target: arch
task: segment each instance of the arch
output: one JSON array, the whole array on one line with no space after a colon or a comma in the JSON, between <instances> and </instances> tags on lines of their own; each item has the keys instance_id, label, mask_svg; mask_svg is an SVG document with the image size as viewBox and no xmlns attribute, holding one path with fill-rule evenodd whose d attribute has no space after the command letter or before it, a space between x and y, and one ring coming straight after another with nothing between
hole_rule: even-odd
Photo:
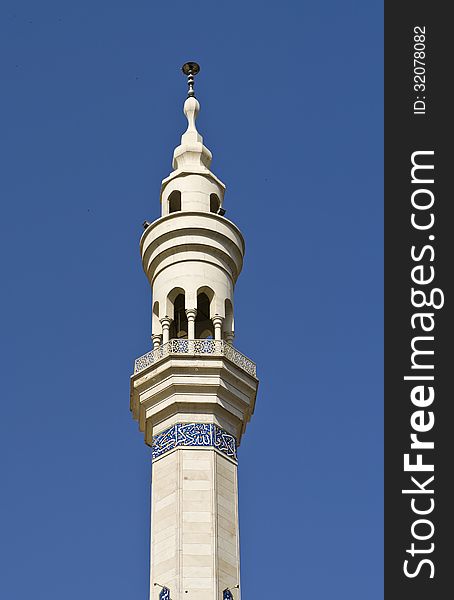
<instances>
[{"instance_id":1,"label":"arch","mask_svg":"<svg viewBox=\"0 0 454 600\"><path fill-rule=\"evenodd\" d=\"M174 304L177 296L181 294L185 297L185 290L179 287L174 287L168 294L166 300L166 310L165 315L162 315L161 318L164 316L168 316L169 318L174 319Z\"/></svg>"},{"instance_id":2,"label":"arch","mask_svg":"<svg viewBox=\"0 0 454 600\"><path fill-rule=\"evenodd\" d=\"M185 297L184 292L178 294L175 299L173 305L173 309L174 315L173 320L170 327L170 339L188 339L188 322L186 313L185 308Z\"/></svg>"},{"instance_id":3,"label":"arch","mask_svg":"<svg viewBox=\"0 0 454 600\"><path fill-rule=\"evenodd\" d=\"M226 299L225 302L225 314L224 327L223 327L225 332L229 332L234 333L234 322L233 307L232 303L230 299Z\"/></svg>"},{"instance_id":4,"label":"arch","mask_svg":"<svg viewBox=\"0 0 454 600\"><path fill-rule=\"evenodd\" d=\"M181 211L181 192L177 190L174 190L170 195L168 199L168 202L169 214L175 212Z\"/></svg>"},{"instance_id":5,"label":"arch","mask_svg":"<svg viewBox=\"0 0 454 600\"><path fill-rule=\"evenodd\" d=\"M220 207L220 202L219 198L216 193L211 193L210 196L210 212L215 213L217 213Z\"/></svg>"},{"instance_id":6,"label":"arch","mask_svg":"<svg viewBox=\"0 0 454 600\"><path fill-rule=\"evenodd\" d=\"M152 316L152 333L157 335L160 331L159 310L159 303L160 302L156 301L153 303Z\"/></svg>"},{"instance_id":7,"label":"arch","mask_svg":"<svg viewBox=\"0 0 454 600\"><path fill-rule=\"evenodd\" d=\"M198 339L214 338L214 327L211 318L211 304L215 293L209 288L199 288L197 295L197 314L195 322L195 338ZM211 298L208 296L211 291Z\"/></svg>"},{"instance_id":8,"label":"arch","mask_svg":"<svg viewBox=\"0 0 454 600\"><path fill-rule=\"evenodd\" d=\"M215 312L214 302L215 298L215 295L214 290L207 286L203 286L197 289L197 299L200 294L205 294L207 297L209 301L209 317L210 319L214 316Z\"/></svg>"}]
</instances>

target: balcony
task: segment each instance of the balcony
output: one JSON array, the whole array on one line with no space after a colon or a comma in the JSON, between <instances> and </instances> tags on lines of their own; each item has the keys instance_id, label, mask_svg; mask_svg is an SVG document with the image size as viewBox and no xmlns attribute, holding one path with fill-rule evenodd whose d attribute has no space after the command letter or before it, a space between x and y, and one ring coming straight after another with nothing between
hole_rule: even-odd
<instances>
[{"instance_id":1,"label":"balcony","mask_svg":"<svg viewBox=\"0 0 454 600\"><path fill-rule=\"evenodd\" d=\"M142 371L152 365L169 356L179 355L190 356L204 356L208 355L216 357L224 357L256 379L256 364L224 340L204 339L197 339L193 340L183 339L173 339L168 342L156 348L135 360L134 369L134 375Z\"/></svg>"}]
</instances>

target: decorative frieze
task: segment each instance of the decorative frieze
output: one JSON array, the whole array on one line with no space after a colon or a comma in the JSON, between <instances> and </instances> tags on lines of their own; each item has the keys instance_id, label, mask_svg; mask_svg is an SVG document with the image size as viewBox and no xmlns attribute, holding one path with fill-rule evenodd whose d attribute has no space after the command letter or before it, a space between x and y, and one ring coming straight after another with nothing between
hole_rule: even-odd
<instances>
[{"instance_id":1,"label":"decorative frieze","mask_svg":"<svg viewBox=\"0 0 454 600\"><path fill-rule=\"evenodd\" d=\"M224 340L204 339L173 339L167 342L163 338L163 344L156 347L151 351L135 360L134 375L170 355L203 356L203 355L222 356L226 358L252 376L256 377L256 364L240 352L230 344Z\"/></svg>"},{"instance_id":2,"label":"decorative frieze","mask_svg":"<svg viewBox=\"0 0 454 600\"><path fill-rule=\"evenodd\" d=\"M211 423L179 423L153 437L152 446L152 461L177 447L212 447L234 460L237 460L236 445L236 441L235 437L216 425Z\"/></svg>"}]
</instances>

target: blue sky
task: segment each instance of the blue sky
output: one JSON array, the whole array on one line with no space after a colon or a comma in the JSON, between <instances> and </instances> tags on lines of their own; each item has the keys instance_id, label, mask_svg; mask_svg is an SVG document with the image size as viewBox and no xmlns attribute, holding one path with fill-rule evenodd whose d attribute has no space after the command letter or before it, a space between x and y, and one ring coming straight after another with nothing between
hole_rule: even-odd
<instances>
[{"instance_id":1,"label":"blue sky","mask_svg":"<svg viewBox=\"0 0 454 600\"><path fill-rule=\"evenodd\" d=\"M277 592L300 599L376 600L382 597L382 428L383 60L382 3L377 1L184 2L5 0L0 10L1 120L1 228L3 397L1 427L1 596L10 600L58 600L147 598L150 454L129 413L129 380L134 358L150 349L150 290L141 268L138 243L144 221L159 217L159 182L171 171L171 155L186 125L182 109L187 84L178 69L188 59L202 64L195 88L202 107L197 125L214 156L212 170L227 184L226 215L240 227L246 239L246 260L235 293L236 346L257 362L260 385L256 411L240 449L240 503L243 600L274 598Z\"/></svg>"}]
</instances>

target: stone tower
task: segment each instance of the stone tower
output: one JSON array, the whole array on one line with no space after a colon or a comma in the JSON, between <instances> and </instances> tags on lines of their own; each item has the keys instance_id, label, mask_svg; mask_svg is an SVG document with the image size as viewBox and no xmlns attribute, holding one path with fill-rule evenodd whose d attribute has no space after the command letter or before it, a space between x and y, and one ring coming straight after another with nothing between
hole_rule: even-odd
<instances>
[{"instance_id":1,"label":"stone tower","mask_svg":"<svg viewBox=\"0 0 454 600\"><path fill-rule=\"evenodd\" d=\"M254 409L258 383L255 364L234 347L234 286L242 268L244 249L244 238L236 225L224 217L223 205L225 186L210 170L212 156L195 125L200 106L194 95L194 76L199 70L197 63L186 63L182 69L188 76L189 93L183 108L189 124L173 157L173 171L161 184L161 217L151 224L145 222L140 244L143 268L152 288L152 350L136 360L131 381L130 409L152 452L151 553L150 600L203 600L240 599L240 566L237 475L237 449Z\"/></svg>"}]
</instances>

